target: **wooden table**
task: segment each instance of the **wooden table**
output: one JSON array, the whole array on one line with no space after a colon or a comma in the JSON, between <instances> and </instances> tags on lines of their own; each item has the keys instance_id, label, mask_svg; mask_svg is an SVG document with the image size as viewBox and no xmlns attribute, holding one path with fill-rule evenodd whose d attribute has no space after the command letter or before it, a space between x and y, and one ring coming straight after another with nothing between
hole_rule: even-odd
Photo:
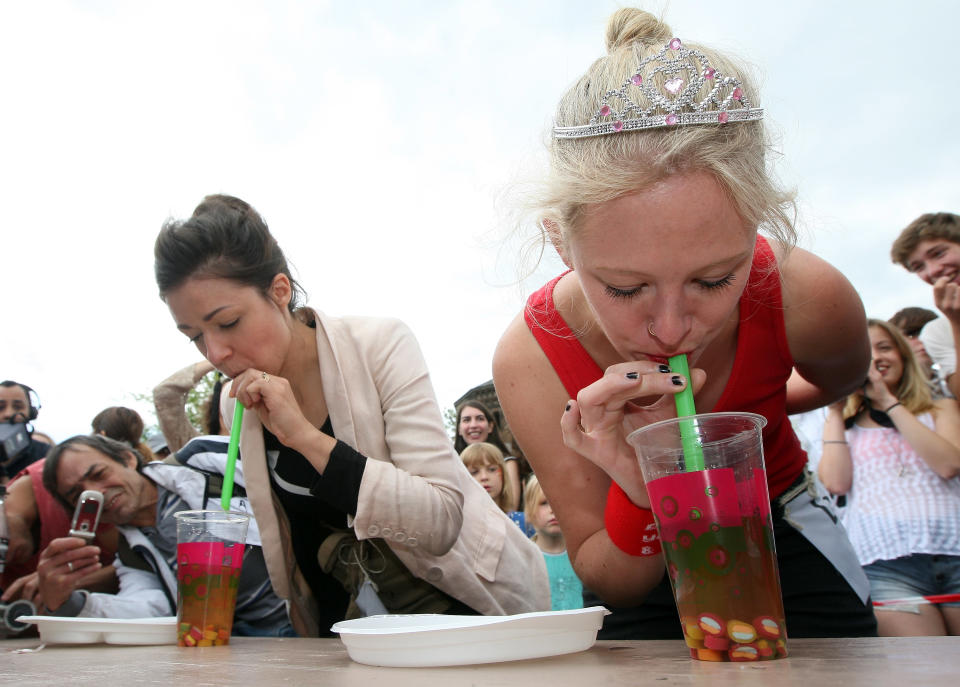
<instances>
[{"instance_id":1,"label":"wooden table","mask_svg":"<svg viewBox=\"0 0 960 687\"><path fill-rule=\"evenodd\" d=\"M172 646L49 646L36 653L16 653L16 649L38 646L39 640L0 640L0 685L131 687L135 685L198 687L226 685L277 686L449 687L459 685L492 685L506 687L566 687L704 685L795 685L804 687L954 685L960 682L960 637L916 638L797 639L790 641L790 658L758 663L710 663L690 660L682 641L602 641L586 652L544 659L451 668L376 668L352 662L338 639L278 639L234 638L229 646L187 650Z\"/></svg>"}]
</instances>

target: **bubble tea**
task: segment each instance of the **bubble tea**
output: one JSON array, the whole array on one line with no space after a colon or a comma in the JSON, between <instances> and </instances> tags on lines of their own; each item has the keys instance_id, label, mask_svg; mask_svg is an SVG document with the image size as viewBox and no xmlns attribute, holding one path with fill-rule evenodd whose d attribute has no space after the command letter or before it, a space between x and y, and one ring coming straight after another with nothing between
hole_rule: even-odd
<instances>
[{"instance_id":1,"label":"bubble tea","mask_svg":"<svg viewBox=\"0 0 960 687\"><path fill-rule=\"evenodd\" d=\"M241 513L218 511L183 511L177 513L178 645L186 647L199 647L225 645L229 643L245 546L245 540L249 517Z\"/></svg>"},{"instance_id":2,"label":"bubble tea","mask_svg":"<svg viewBox=\"0 0 960 687\"><path fill-rule=\"evenodd\" d=\"M686 644L693 658L711 661L755 661L787 656L786 631L760 431L767 421L762 416L746 413L710 413L656 423L635 431L627 438L636 450L654 514ZM685 456L680 428L685 422L703 452L703 470L692 467Z\"/></svg>"}]
</instances>

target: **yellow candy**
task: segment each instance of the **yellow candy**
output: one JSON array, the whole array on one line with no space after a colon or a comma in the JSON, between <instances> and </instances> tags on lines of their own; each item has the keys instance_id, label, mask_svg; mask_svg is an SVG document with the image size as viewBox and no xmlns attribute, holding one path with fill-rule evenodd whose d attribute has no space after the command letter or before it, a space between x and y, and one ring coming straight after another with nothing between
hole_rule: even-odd
<instances>
[{"instance_id":1,"label":"yellow candy","mask_svg":"<svg viewBox=\"0 0 960 687\"><path fill-rule=\"evenodd\" d=\"M739 620L734 619L727 622L727 634L729 638L735 642L742 644L746 644L754 641L757 635L756 630L752 624Z\"/></svg>"}]
</instances>

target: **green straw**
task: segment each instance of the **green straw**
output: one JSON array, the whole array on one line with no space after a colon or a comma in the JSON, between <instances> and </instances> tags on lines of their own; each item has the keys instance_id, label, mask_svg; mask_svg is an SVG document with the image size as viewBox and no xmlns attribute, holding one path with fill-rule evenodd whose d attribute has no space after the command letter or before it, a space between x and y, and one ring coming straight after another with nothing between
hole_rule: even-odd
<instances>
[{"instance_id":1,"label":"green straw","mask_svg":"<svg viewBox=\"0 0 960 687\"><path fill-rule=\"evenodd\" d=\"M685 353L668 358L668 363L673 371L682 375L687 379L687 385L683 390L675 395L675 400L678 418L692 416L696 414L689 368ZM698 471L704 469L704 457L702 447L698 438L693 420L681 420L679 424L685 459L685 467L687 471Z\"/></svg>"},{"instance_id":2,"label":"green straw","mask_svg":"<svg viewBox=\"0 0 960 687\"><path fill-rule=\"evenodd\" d=\"M221 495L221 506L224 511L229 511L233 491L234 481L235 466L238 454L240 435L244 407L237 399L235 407L228 448L227 461L225 470Z\"/></svg>"}]
</instances>

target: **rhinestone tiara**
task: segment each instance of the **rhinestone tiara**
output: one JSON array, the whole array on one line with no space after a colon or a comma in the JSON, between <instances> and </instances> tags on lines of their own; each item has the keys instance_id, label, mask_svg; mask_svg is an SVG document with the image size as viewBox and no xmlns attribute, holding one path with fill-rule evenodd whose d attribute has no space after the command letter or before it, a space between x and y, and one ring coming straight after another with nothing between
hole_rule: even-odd
<instances>
[{"instance_id":1,"label":"rhinestone tiara","mask_svg":"<svg viewBox=\"0 0 960 687\"><path fill-rule=\"evenodd\" d=\"M760 120L763 116L763 108L752 108L738 77L724 75L710 66L707 57L700 50L684 48L679 38L673 38L657 53L642 60L637 69L619 88L605 93L600 106L587 125L553 127L554 138L569 139L605 135L627 131L688 125L709 124ZM713 81L713 86L707 96L699 100L698 95L707 81ZM663 74L662 87L656 85L655 77ZM639 101L639 95L650 105L645 108Z\"/></svg>"}]
</instances>

